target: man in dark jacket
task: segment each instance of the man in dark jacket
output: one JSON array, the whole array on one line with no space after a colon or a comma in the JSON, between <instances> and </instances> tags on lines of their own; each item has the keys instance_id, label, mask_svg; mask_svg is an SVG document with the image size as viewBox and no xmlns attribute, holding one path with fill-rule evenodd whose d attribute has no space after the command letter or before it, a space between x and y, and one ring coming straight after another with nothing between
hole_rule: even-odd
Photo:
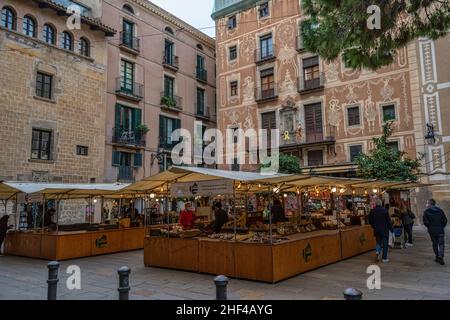
<instances>
[{"instance_id":1,"label":"man in dark jacket","mask_svg":"<svg viewBox=\"0 0 450 320\"><path fill-rule=\"evenodd\" d=\"M435 261L444 266L444 263L445 233L444 229L447 224L447 218L443 210L436 206L436 202L433 198L427 201L427 208L424 212L423 219L423 223L427 228L431 238L434 252L436 257Z\"/></svg>"},{"instance_id":2,"label":"man in dark jacket","mask_svg":"<svg viewBox=\"0 0 450 320\"><path fill-rule=\"evenodd\" d=\"M376 257L379 262L382 251L382 259L383 263L389 262L388 257L388 251L389 231L392 231L392 223L387 209L383 208L381 200L377 200L375 208L370 211L369 218L369 222L374 230L374 234L376 238Z\"/></svg>"},{"instance_id":3,"label":"man in dark jacket","mask_svg":"<svg viewBox=\"0 0 450 320\"><path fill-rule=\"evenodd\" d=\"M9 229L8 227L8 223L9 215L5 215L1 218L0 219L0 251L4 240L6 237L7 230Z\"/></svg>"},{"instance_id":4,"label":"man in dark jacket","mask_svg":"<svg viewBox=\"0 0 450 320\"><path fill-rule=\"evenodd\" d=\"M222 203L220 202L218 202L214 204L215 210L214 231L214 233L220 233L222 227L228 220L228 216L226 211L222 209Z\"/></svg>"},{"instance_id":5,"label":"man in dark jacket","mask_svg":"<svg viewBox=\"0 0 450 320\"><path fill-rule=\"evenodd\" d=\"M281 201L277 199L275 199L271 208L272 219L272 223L275 224L276 224L279 222L285 222L289 220L287 218L286 220L284 209L281 204Z\"/></svg>"}]
</instances>

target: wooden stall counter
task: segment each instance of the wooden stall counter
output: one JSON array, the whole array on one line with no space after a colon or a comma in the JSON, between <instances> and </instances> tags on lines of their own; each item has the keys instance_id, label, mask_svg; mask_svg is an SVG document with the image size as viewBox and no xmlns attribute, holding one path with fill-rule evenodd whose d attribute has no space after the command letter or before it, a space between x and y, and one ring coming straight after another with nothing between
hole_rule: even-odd
<instances>
[{"instance_id":1,"label":"wooden stall counter","mask_svg":"<svg viewBox=\"0 0 450 320\"><path fill-rule=\"evenodd\" d=\"M364 226L356 226L343 228L341 231L342 253L342 259L346 259L375 249L376 242L372 228L369 224Z\"/></svg>"},{"instance_id":2,"label":"wooden stall counter","mask_svg":"<svg viewBox=\"0 0 450 320\"><path fill-rule=\"evenodd\" d=\"M57 232L12 231L8 232L5 241L5 254L52 260L65 260L111 253L142 249L144 245L144 227L136 228L123 228L107 230L91 231Z\"/></svg>"}]
</instances>

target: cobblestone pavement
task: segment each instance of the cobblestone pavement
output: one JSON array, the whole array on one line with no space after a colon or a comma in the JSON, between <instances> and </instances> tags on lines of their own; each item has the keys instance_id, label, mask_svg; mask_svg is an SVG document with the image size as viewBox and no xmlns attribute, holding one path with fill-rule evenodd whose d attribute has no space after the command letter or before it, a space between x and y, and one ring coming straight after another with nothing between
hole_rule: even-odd
<instances>
[{"instance_id":1,"label":"cobblestone pavement","mask_svg":"<svg viewBox=\"0 0 450 320\"><path fill-rule=\"evenodd\" d=\"M366 286L367 277L366 270L368 266L374 263L374 253L369 253L311 271L276 284L270 284L234 279L230 279L228 290L228 299L338 299L342 299L342 292L345 288L354 287L363 291L363 299L450 299L450 259L445 267L434 262L434 256L428 234L422 229L416 229L415 234L415 247L406 249L394 249L390 251L390 263L381 265L382 290L368 290ZM143 251L128 252L61 262L58 299L98 300L103 299L116 300L118 283L117 268L127 264L132 270L130 279L131 287L130 299L213 299L215 294L213 276L187 272L143 267ZM7 256L0 256L0 299L46 299L47 261ZM68 290L65 285L68 275L65 271L69 265L78 265L81 269L81 290ZM447 232L447 256L449 258L450 232Z\"/></svg>"}]
</instances>

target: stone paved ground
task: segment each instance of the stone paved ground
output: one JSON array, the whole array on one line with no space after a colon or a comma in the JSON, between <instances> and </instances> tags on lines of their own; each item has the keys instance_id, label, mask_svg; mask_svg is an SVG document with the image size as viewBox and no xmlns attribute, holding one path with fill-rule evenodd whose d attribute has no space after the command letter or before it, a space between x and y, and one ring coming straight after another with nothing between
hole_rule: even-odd
<instances>
[{"instance_id":1,"label":"stone paved ground","mask_svg":"<svg viewBox=\"0 0 450 320\"><path fill-rule=\"evenodd\" d=\"M366 268L373 263L373 253L369 253L306 273L273 285L250 281L231 279L228 291L229 299L342 299L342 291L349 286L362 289L365 299L450 299L450 257L447 266L441 266L435 263L428 235L423 229L415 230L416 242L413 248L392 250L390 255L391 263L381 265L382 275L382 290L369 291L366 287ZM131 280L131 299L213 299L214 293L213 276L187 272L143 267L143 251L136 251L61 262L58 299L78 299L87 300L108 299L113 300L117 299L118 277L116 271L120 266L127 265L132 269ZM47 274L46 261L25 258L0 256L0 299L46 299L46 278ZM69 291L65 285L68 275L64 273L67 267L73 264L80 266L82 274L82 290ZM447 235L447 257L450 256L450 231Z\"/></svg>"}]
</instances>

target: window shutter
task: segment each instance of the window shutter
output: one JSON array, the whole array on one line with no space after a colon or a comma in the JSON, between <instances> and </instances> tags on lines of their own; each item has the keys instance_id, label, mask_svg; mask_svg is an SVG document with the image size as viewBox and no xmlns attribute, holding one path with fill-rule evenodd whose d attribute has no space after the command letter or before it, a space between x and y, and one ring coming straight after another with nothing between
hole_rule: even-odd
<instances>
[{"instance_id":1,"label":"window shutter","mask_svg":"<svg viewBox=\"0 0 450 320\"><path fill-rule=\"evenodd\" d=\"M120 151L113 151L112 154L112 166L120 166Z\"/></svg>"},{"instance_id":2,"label":"window shutter","mask_svg":"<svg viewBox=\"0 0 450 320\"><path fill-rule=\"evenodd\" d=\"M165 142L166 124L166 118L160 115L159 120L159 141L161 145L165 145L166 141Z\"/></svg>"},{"instance_id":3,"label":"window shutter","mask_svg":"<svg viewBox=\"0 0 450 320\"><path fill-rule=\"evenodd\" d=\"M141 124L142 110L140 109L133 109L132 116L132 125L134 129L137 127Z\"/></svg>"},{"instance_id":4,"label":"window shutter","mask_svg":"<svg viewBox=\"0 0 450 320\"><path fill-rule=\"evenodd\" d=\"M115 128L118 129L121 127L121 112L122 106L120 104L116 104L115 109Z\"/></svg>"},{"instance_id":5,"label":"window shutter","mask_svg":"<svg viewBox=\"0 0 450 320\"><path fill-rule=\"evenodd\" d=\"M303 60L303 68L308 68L314 66L319 65L319 58L317 57L312 57Z\"/></svg>"},{"instance_id":6,"label":"window shutter","mask_svg":"<svg viewBox=\"0 0 450 320\"><path fill-rule=\"evenodd\" d=\"M142 153L135 153L134 156L134 166L137 167L142 167Z\"/></svg>"}]
</instances>

